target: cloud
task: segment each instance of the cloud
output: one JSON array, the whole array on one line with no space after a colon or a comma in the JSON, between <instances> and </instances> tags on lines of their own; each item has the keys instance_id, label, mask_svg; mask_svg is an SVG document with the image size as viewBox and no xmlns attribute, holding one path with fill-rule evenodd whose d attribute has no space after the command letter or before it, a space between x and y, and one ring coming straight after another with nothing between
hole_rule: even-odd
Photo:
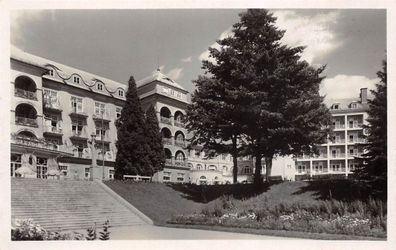
<instances>
[{"instance_id":1,"label":"cloud","mask_svg":"<svg viewBox=\"0 0 396 250\"><path fill-rule=\"evenodd\" d=\"M301 56L303 60L305 60L309 63L313 63L316 59L320 58L338 48L342 43L331 28L331 26L335 24L339 18L340 14L338 11L333 11L325 13L320 13L309 16L303 16L298 14L294 11L288 11L282 10L273 12L274 16L277 17L276 25L281 29L286 31L281 41L281 42L290 46L307 46Z\"/></svg>"},{"instance_id":2,"label":"cloud","mask_svg":"<svg viewBox=\"0 0 396 250\"><path fill-rule=\"evenodd\" d=\"M171 78L171 79L176 80L180 79L181 78L183 74L182 75L183 68L174 68L172 69L165 74Z\"/></svg>"},{"instance_id":3,"label":"cloud","mask_svg":"<svg viewBox=\"0 0 396 250\"><path fill-rule=\"evenodd\" d=\"M367 88L372 90L375 89L375 84L379 82L379 79L375 78L374 79L370 79L364 76L358 75L345 75L341 74L335 76L331 78L325 78L321 84L320 89L320 95L326 95L325 102L329 102L331 99L335 99L354 98L359 97L359 92L361 88ZM368 91L369 97L371 96L370 91Z\"/></svg>"},{"instance_id":4,"label":"cloud","mask_svg":"<svg viewBox=\"0 0 396 250\"><path fill-rule=\"evenodd\" d=\"M191 62L192 60L192 56L189 56L189 57L181 59L182 62Z\"/></svg>"},{"instance_id":5,"label":"cloud","mask_svg":"<svg viewBox=\"0 0 396 250\"><path fill-rule=\"evenodd\" d=\"M46 13L50 14L50 18L52 22L56 21L55 10L14 10L10 12L10 26L11 43L17 45L22 49L25 42L24 27L31 22L35 22L43 18Z\"/></svg>"},{"instance_id":6,"label":"cloud","mask_svg":"<svg viewBox=\"0 0 396 250\"><path fill-rule=\"evenodd\" d=\"M232 37L233 36L232 27L229 27L229 28L222 32L219 37L218 40L221 40L228 37ZM213 62L214 60L213 58L209 57L210 53L209 54L209 50L205 50L205 51L201 53L198 57L198 59L202 61L204 60L208 60ZM217 48L215 49L220 49L220 45L216 42L211 45L208 47Z\"/></svg>"}]
</instances>

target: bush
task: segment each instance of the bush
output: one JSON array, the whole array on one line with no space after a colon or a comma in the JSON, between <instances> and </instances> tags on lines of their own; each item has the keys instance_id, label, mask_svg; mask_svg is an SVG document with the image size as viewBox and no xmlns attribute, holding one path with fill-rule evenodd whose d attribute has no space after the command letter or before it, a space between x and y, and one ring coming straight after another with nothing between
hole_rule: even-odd
<instances>
[{"instance_id":1,"label":"bush","mask_svg":"<svg viewBox=\"0 0 396 250\"><path fill-rule=\"evenodd\" d=\"M11 230L11 240L16 241L31 241L54 240L82 240L86 239L88 240L92 240L96 239L96 225L88 229L88 236L84 237L84 235L76 232L70 233L62 233L55 231L48 231L35 222L31 219L16 219L13 223ZM103 226L103 232L100 232L100 240L108 240L110 237L110 232L108 232L109 224L108 219Z\"/></svg>"}]
</instances>

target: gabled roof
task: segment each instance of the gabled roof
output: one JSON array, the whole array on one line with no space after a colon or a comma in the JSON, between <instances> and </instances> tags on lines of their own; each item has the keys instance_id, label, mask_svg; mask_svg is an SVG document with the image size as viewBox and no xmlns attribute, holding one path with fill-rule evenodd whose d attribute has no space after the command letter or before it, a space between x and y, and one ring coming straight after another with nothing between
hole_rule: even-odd
<instances>
[{"instance_id":1,"label":"gabled roof","mask_svg":"<svg viewBox=\"0 0 396 250\"><path fill-rule=\"evenodd\" d=\"M95 86L97 82L102 82L105 86L106 91L107 89L108 94L114 94L119 89L127 90L127 85L118 82L78 69L56 62L26 52L12 45L11 46L11 58L28 64L33 65L40 67L54 70L62 80L71 78L74 74L76 76L80 76L85 84L85 86L81 85L82 88L86 89L90 89L94 92L101 94L107 94L100 91L96 91ZM117 94L113 96L118 97Z\"/></svg>"},{"instance_id":2,"label":"gabled roof","mask_svg":"<svg viewBox=\"0 0 396 250\"><path fill-rule=\"evenodd\" d=\"M171 78L160 72L160 70L158 69L149 76L141 80L137 81L137 87L141 87L152 82L156 81L161 82L174 87L176 88L184 91L187 92L187 90L173 80Z\"/></svg>"},{"instance_id":3,"label":"gabled roof","mask_svg":"<svg viewBox=\"0 0 396 250\"><path fill-rule=\"evenodd\" d=\"M363 108L367 108L368 106L368 104L366 103L362 104L360 98L346 98L342 99L331 99L325 100L325 104L330 108L333 106L331 105L338 104L339 106L338 110L349 110L350 108L350 104L353 103L358 103Z\"/></svg>"}]
</instances>

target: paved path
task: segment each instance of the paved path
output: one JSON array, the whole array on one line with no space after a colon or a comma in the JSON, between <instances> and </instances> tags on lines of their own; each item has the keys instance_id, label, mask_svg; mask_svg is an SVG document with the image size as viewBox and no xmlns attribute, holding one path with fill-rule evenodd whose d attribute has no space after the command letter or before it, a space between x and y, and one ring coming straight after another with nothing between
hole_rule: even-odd
<instances>
[{"instance_id":1,"label":"paved path","mask_svg":"<svg viewBox=\"0 0 396 250\"><path fill-rule=\"evenodd\" d=\"M110 228L111 233L110 238L112 240L219 240L230 239L241 240L245 239L268 240L293 239L291 238L248 234L214 231L195 229L186 229L176 228L162 227L147 225L138 225L140 226L122 227Z\"/></svg>"}]
</instances>

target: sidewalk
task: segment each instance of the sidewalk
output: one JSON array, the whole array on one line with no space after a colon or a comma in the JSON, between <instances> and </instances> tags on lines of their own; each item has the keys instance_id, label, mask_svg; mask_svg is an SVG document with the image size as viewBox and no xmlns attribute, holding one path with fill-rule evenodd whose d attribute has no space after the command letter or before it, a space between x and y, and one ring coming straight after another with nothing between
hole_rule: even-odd
<instances>
[{"instance_id":1,"label":"sidewalk","mask_svg":"<svg viewBox=\"0 0 396 250\"><path fill-rule=\"evenodd\" d=\"M279 237L259 235L250 234L234 233L214 231L203 230L195 229L186 229L176 228L162 227L147 225L142 225L138 226L126 227L109 228L111 233L110 238L112 240L221 240L228 239L241 240L245 239L268 240L293 239L291 238Z\"/></svg>"}]
</instances>

